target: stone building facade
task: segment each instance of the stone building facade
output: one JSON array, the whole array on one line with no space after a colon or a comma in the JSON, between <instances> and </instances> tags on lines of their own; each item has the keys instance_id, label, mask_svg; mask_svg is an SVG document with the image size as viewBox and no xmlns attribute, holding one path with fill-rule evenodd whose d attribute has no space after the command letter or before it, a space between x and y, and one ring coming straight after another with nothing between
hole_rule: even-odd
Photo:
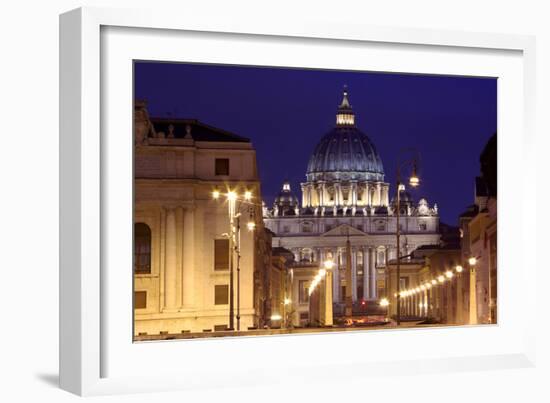
<instances>
[{"instance_id":1,"label":"stone building facade","mask_svg":"<svg viewBox=\"0 0 550 403\"><path fill-rule=\"evenodd\" d=\"M476 263L470 270L472 279L471 284L474 290L471 294L470 304L472 305L470 323L497 323L497 296L498 292L497 281L497 151L497 137L496 132L488 141L480 156L480 167L481 175L475 179L475 190L474 203L461 217L461 225L463 237L463 252L465 260L471 257L476 258Z\"/></svg>"},{"instance_id":2,"label":"stone building facade","mask_svg":"<svg viewBox=\"0 0 550 403\"><path fill-rule=\"evenodd\" d=\"M158 335L223 330L228 326L230 285L229 272L229 241L227 235L229 231L229 216L226 201L212 199L213 189L253 192L253 200L261 200L255 151L249 139L207 125L195 120L150 118L144 103L137 102L135 107L134 204L134 335ZM256 231L241 230L240 287L239 309L241 329L258 326L260 310L257 294L260 290L256 280L265 263L256 251L266 249L262 242L263 225L260 202L240 210L243 216L256 222Z\"/></svg>"},{"instance_id":3,"label":"stone building facade","mask_svg":"<svg viewBox=\"0 0 550 403\"><path fill-rule=\"evenodd\" d=\"M335 127L322 137L314 149L307 166L306 181L301 184L301 204L292 191L290 183L286 180L271 209L264 205L263 213L265 225L274 233L272 245L292 250L296 261L319 266L326 259L332 259L335 263L333 278L334 313L337 315L342 312L346 287L352 287L352 300L356 304L364 300L377 300L385 291L385 269L388 260L396 257L396 209L400 208L401 245L399 245L402 256L407 255L420 246L438 244L440 239L438 210L436 205L430 206L425 198L416 202L402 185L399 190L401 202L399 207L394 198L390 201L390 185L386 182L382 160L370 138L357 127L355 115L345 89L342 102L337 110ZM346 284L345 273L345 245L348 237L352 247L351 272L351 284Z\"/></svg>"}]
</instances>

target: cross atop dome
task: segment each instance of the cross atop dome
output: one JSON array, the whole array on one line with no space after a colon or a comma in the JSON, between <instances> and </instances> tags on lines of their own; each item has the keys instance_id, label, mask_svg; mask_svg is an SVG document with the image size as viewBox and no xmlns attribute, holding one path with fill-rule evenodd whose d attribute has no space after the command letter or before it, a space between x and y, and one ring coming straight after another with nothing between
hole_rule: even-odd
<instances>
[{"instance_id":1,"label":"cross atop dome","mask_svg":"<svg viewBox=\"0 0 550 403\"><path fill-rule=\"evenodd\" d=\"M347 85L344 85L343 92L343 98L341 103L338 108L336 116L336 125L341 127L342 126L355 126L355 116L348 98L348 94Z\"/></svg>"}]
</instances>

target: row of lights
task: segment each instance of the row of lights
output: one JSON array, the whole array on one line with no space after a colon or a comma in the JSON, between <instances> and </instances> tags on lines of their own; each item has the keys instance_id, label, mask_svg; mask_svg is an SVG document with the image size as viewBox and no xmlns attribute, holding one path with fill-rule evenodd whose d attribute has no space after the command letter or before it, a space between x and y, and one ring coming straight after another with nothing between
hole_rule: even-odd
<instances>
[{"instance_id":1,"label":"row of lights","mask_svg":"<svg viewBox=\"0 0 550 403\"><path fill-rule=\"evenodd\" d=\"M232 201L236 201L238 199L238 195L235 191L229 190L225 195L227 199L228 200ZM248 190L244 192L243 196L244 200L248 201L250 202L252 198L252 192ZM214 189L212 193L212 197L216 200L220 197L221 193L218 189Z\"/></svg>"},{"instance_id":2,"label":"row of lights","mask_svg":"<svg viewBox=\"0 0 550 403\"><path fill-rule=\"evenodd\" d=\"M251 201L253 196L251 191L247 190L241 197L234 190L230 190L226 192L228 193L223 194L228 202L234 203L239 200L243 201L246 203L252 204ZM212 197L214 200L218 200L222 194L217 188L212 191ZM253 231L256 226L255 221L251 220L247 223L247 227L249 231Z\"/></svg>"},{"instance_id":3,"label":"row of lights","mask_svg":"<svg viewBox=\"0 0 550 403\"><path fill-rule=\"evenodd\" d=\"M442 284L446 281L450 281L454 277L455 273L454 274L453 270L447 270L445 273L440 275L433 279L432 279L417 287L406 290L400 292L400 297L403 298L409 297ZM380 300L380 306L386 307L390 304L387 298L384 298ZM477 258L472 257L468 259L469 266L475 266L477 262ZM463 267L461 265L457 265L454 269L456 273L460 273L463 271ZM397 298L397 292L393 295Z\"/></svg>"}]
</instances>

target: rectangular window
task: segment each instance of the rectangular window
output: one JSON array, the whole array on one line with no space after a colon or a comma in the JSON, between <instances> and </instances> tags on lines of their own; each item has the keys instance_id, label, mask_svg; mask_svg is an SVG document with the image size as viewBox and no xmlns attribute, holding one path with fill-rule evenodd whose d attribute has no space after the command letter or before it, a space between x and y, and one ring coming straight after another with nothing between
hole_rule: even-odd
<instances>
[{"instance_id":1,"label":"rectangular window","mask_svg":"<svg viewBox=\"0 0 550 403\"><path fill-rule=\"evenodd\" d=\"M423 222L421 223L419 223L419 227L420 231L426 231L427 229L427 224Z\"/></svg>"},{"instance_id":2,"label":"rectangular window","mask_svg":"<svg viewBox=\"0 0 550 403\"><path fill-rule=\"evenodd\" d=\"M229 294L229 286L227 285L215 285L215 305L224 305L228 304Z\"/></svg>"},{"instance_id":3,"label":"rectangular window","mask_svg":"<svg viewBox=\"0 0 550 403\"><path fill-rule=\"evenodd\" d=\"M309 318L309 313L307 312L301 312L300 315L300 320L308 320Z\"/></svg>"},{"instance_id":4,"label":"rectangular window","mask_svg":"<svg viewBox=\"0 0 550 403\"><path fill-rule=\"evenodd\" d=\"M300 280L299 283L299 302L302 303L308 303L309 301L309 281L305 280Z\"/></svg>"},{"instance_id":5,"label":"rectangular window","mask_svg":"<svg viewBox=\"0 0 550 403\"><path fill-rule=\"evenodd\" d=\"M408 287L408 278L406 277L401 277L400 280L400 290L406 290Z\"/></svg>"},{"instance_id":6,"label":"rectangular window","mask_svg":"<svg viewBox=\"0 0 550 403\"><path fill-rule=\"evenodd\" d=\"M215 175L229 175L229 159L225 158L216 158L215 161Z\"/></svg>"},{"instance_id":7,"label":"rectangular window","mask_svg":"<svg viewBox=\"0 0 550 403\"><path fill-rule=\"evenodd\" d=\"M283 232L285 233L289 233L290 231L290 227L288 226L283 226Z\"/></svg>"},{"instance_id":8,"label":"rectangular window","mask_svg":"<svg viewBox=\"0 0 550 403\"><path fill-rule=\"evenodd\" d=\"M214 270L229 270L229 239L216 239L215 241L214 266Z\"/></svg>"},{"instance_id":9,"label":"rectangular window","mask_svg":"<svg viewBox=\"0 0 550 403\"><path fill-rule=\"evenodd\" d=\"M137 291L135 292L134 293L134 309L145 309L146 307L147 293L146 291Z\"/></svg>"}]
</instances>

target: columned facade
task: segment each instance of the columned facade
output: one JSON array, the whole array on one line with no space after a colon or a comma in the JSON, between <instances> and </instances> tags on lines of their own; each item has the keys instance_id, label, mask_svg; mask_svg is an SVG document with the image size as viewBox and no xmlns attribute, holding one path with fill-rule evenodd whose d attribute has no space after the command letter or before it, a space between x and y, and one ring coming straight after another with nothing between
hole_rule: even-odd
<instances>
[{"instance_id":1,"label":"columned facade","mask_svg":"<svg viewBox=\"0 0 550 403\"><path fill-rule=\"evenodd\" d=\"M134 183L134 336L138 341L140 337L225 330L229 324L230 267L229 260L232 256L236 266L236 256L229 254L229 240L223 235L229 231L229 215L227 203L212 198L213 190L229 188L238 192L250 191L256 201L261 201L254 149L249 140L202 124L195 120L149 119L143 105L136 104L136 130L134 156L135 177ZM260 272L264 259L255 252L261 249L260 242L266 242L262 235L264 231L260 202L254 208L246 210L246 221L253 220L256 225L256 231L241 230L240 285L236 282L235 272L234 291L239 286L239 301L235 291L235 316L239 305L240 329L258 326L260 310L255 272Z\"/></svg>"},{"instance_id":2,"label":"columned facade","mask_svg":"<svg viewBox=\"0 0 550 403\"><path fill-rule=\"evenodd\" d=\"M321 250L328 253L313 254L314 260L330 254L335 264L333 272L333 299L335 307L334 314L342 313L345 296L344 291L350 287L352 300L355 305L367 300L376 302L385 292L385 272L390 252L396 253L396 208L401 210L401 230L402 248L411 251L422 245L437 245L439 241L439 217L436 205L430 207L424 198L415 203L406 189L400 189L401 206L397 206L395 198L391 201L389 185L386 181L383 164L374 144L357 126L354 112L349 101L347 90L344 90L342 101L337 110L335 127L322 137L314 148L307 167L306 181L300 184L302 205L292 193L291 184L286 180L271 209L264 209L264 223L274 234L273 245L294 251L299 265L303 255L300 250ZM349 238L351 245L351 268L346 266L346 243ZM351 270L351 284L346 284L346 270Z\"/></svg>"}]
</instances>

